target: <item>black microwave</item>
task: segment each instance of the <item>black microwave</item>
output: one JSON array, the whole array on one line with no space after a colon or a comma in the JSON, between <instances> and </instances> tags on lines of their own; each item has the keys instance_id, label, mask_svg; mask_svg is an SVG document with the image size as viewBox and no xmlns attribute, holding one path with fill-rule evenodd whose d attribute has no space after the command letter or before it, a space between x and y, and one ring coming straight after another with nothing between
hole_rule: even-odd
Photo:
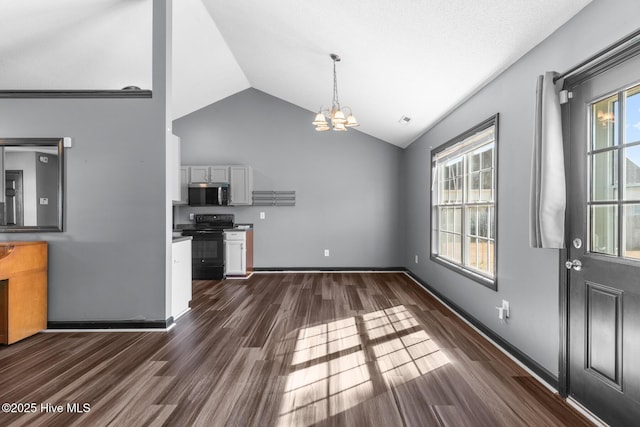
<instances>
[{"instance_id":1,"label":"black microwave","mask_svg":"<svg viewBox=\"0 0 640 427\"><path fill-rule=\"evenodd\" d=\"M188 188L188 204L191 206L227 206L229 203L229 183L203 183L201 184L190 184Z\"/></svg>"}]
</instances>

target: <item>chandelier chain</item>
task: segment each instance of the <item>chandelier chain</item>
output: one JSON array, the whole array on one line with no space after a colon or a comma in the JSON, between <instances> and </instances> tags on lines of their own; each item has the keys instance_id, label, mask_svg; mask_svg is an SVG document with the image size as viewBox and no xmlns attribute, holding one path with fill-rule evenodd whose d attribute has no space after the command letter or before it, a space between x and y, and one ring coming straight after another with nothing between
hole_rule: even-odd
<instances>
[{"instance_id":1,"label":"chandelier chain","mask_svg":"<svg viewBox=\"0 0 640 427\"><path fill-rule=\"evenodd\" d=\"M339 100L337 82L336 61L334 58L333 63L333 106L331 107L337 107L338 111L340 109L340 105Z\"/></svg>"}]
</instances>

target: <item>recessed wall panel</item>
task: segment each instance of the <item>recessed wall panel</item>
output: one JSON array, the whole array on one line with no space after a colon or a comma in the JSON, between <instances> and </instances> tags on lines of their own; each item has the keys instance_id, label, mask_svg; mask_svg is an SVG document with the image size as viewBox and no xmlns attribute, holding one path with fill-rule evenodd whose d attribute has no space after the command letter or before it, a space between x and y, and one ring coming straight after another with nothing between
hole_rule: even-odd
<instances>
[{"instance_id":1,"label":"recessed wall panel","mask_svg":"<svg viewBox=\"0 0 640 427\"><path fill-rule=\"evenodd\" d=\"M587 282L587 326L586 330L587 336L586 343L587 347L586 368L612 385L621 386L621 358L622 292L602 285Z\"/></svg>"}]
</instances>

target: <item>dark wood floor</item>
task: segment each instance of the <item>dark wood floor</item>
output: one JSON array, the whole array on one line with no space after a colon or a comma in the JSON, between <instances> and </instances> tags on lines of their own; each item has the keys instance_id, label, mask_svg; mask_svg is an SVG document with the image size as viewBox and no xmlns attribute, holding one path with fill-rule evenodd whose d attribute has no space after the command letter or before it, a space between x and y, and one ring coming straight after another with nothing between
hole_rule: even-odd
<instances>
[{"instance_id":1,"label":"dark wood floor","mask_svg":"<svg viewBox=\"0 0 640 427\"><path fill-rule=\"evenodd\" d=\"M279 426L339 425L344 426L571 426L590 425L581 415L565 404L401 273L304 273L296 274L256 274L248 280L195 281L192 310L177 321L177 326L168 332L82 333L42 333L9 347L0 347L0 402L37 403L37 414L0 413L1 426L201 425L205 426L244 425ZM72 413L66 403L90 404L90 412ZM43 412L42 404L65 405L62 413Z\"/></svg>"}]
</instances>

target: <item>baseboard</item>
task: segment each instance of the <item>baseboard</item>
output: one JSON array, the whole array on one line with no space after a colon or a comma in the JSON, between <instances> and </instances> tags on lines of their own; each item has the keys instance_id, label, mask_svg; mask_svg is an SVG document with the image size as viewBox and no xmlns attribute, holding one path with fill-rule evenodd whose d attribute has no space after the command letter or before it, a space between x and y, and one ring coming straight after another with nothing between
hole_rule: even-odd
<instances>
[{"instance_id":1,"label":"baseboard","mask_svg":"<svg viewBox=\"0 0 640 427\"><path fill-rule=\"evenodd\" d=\"M49 321L47 324L47 329L52 330L70 329L77 330L90 330L130 329L159 329L166 330L174 324L174 319L171 317L166 320L151 321L131 320L109 321Z\"/></svg>"},{"instance_id":2,"label":"baseboard","mask_svg":"<svg viewBox=\"0 0 640 427\"><path fill-rule=\"evenodd\" d=\"M404 267L254 267L254 272L311 272L315 271L322 272L357 272L364 271L401 272L407 271Z\"/></svg>"},{"instance_id":3,"label":"baseboard","mask_svg":"<svg viewBox=\"0 0 640 427\"><path fill-rule=\"evenodd\" d=\"M523 352L502 338L473 316L444 296L416 275L409 269L404 272L407 274L426 290L442 301L446 306L465 320L503 350L517 360L550 386L557 390L559 385L558 377L553 374Z\"/></svg>"}]
</instances>

